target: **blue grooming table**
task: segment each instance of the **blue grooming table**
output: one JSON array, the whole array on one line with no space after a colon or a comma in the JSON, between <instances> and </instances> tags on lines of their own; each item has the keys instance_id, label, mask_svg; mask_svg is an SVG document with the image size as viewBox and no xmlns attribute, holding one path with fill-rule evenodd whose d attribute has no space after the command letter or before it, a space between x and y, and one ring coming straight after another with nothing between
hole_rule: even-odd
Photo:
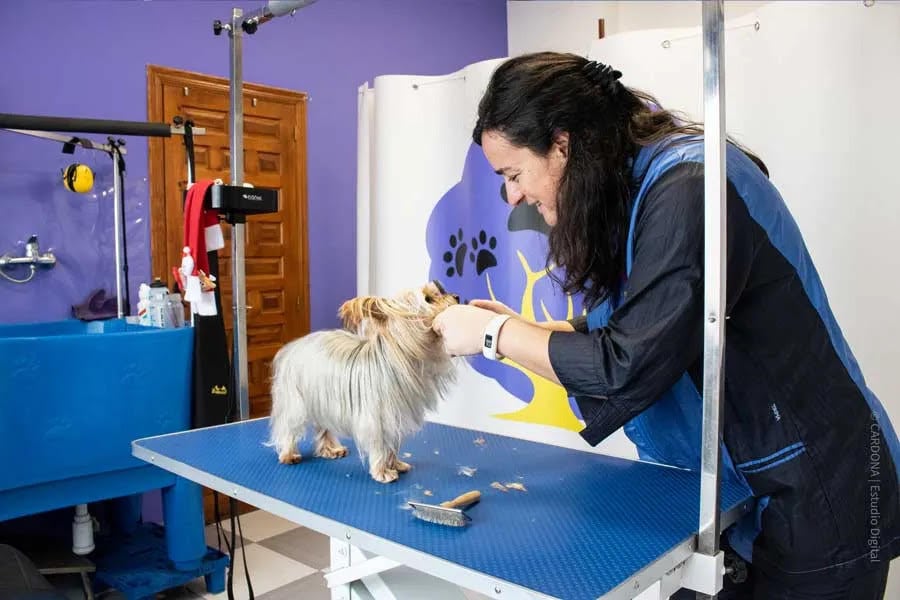
<instances>
[{"instance_id":1,"label":"blue grooming table","mask_svg":"<svg viewBox=\"0 0 900 600\"><path fill-rule=\"evenodd\" d=\"M302 463L288 466L279 464L272 448L264 447L269 419L264 418L133 441L133 455L165 470L332 537L332 567L350 567L349 561L335 565L334 560L349 559L349 547L378 555L380 563L357 567L360 578L400 564L495 598L562 598L567 599L634 598L679 570L693 552L698 524L700 479L696 472L606 456L433 423L405 441L401 454L414 468L391 485L372 481L351 443L347 459L327 460L314 457L309 441L301 444ZM443 526L416 520L405 502L412 500L438 503L477 488L483 499L467 511L473 521L465 528ZM742 489L722 483L723 529L748 508L749 500ZM492 488L492 484L522 483L526 491Z\"/></svg>"}]
</instances>

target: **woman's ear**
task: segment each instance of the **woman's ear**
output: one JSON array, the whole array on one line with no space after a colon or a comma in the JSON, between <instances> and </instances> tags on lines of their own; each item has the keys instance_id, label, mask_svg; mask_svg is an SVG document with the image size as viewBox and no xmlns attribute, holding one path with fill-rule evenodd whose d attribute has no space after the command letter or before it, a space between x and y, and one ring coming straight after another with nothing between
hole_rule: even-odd
<instances>
[{"instance_id":1,"label":"woman's ear","mask_svg":"<svg viewBox=\"0 0 900 600\"><path fill-rule=\"evenodd\" d=\"M568 132L562 131L557 131L554 135L552 151L558 153L561 158L566 159L568 158L569 146L569 136Z\"/></svg>"}]
</instances>

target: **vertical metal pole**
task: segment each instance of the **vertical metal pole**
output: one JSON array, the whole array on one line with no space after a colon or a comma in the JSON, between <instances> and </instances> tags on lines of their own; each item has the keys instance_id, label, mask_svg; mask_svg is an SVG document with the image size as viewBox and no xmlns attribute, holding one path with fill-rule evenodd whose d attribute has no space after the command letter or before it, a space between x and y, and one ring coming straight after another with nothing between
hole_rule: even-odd
<instances>
[{"instance_id":1,"label":"vertical metal pole","mask_svg":"<svg viewBox=\"0 0 900 600\"><path fill-rule=\"evenodd\" d=\"M123 278L122 241L123 222L124 216L121 209L123 192L121 182L120 159L117 146L113 145L110 155L113 162L113 173L114 185L113 189L114 217L114 244L116 277L115 281L117 300L117 315L121 320L125 313L124 307Z\"/></svg>"},{"instance_id":2,"label":"vertical metal pole","mask_svg":"<svg viewBox=\"0 0 900 600\"><path fill-rule=\"evenodd\" d=\"M234 378L233 387L237 395L238 415L240 420L246 420L249 416L249 401L246 320L245 242L244 222L235 222L232 226L232 285L233 307L233 366ZM233 8L230 36L230 49L231 53L230 68L230 162L232 185L242 185L243 173L243 126L242 27L243 9Z\"/></svg>"},{"instance_id":3,"label":"vertical metal pole","mask_svg":"<svg viewBox=\"0 0 900 600\"><path fill-rule=\"evenodd\" d=\"M721 414L722 402L725 328L726 270L725 251L727 247L726 232L725 123L724 84L724 8L722 0L707 0L702 3L704 86L705 224L705 306L703 412L700 511L698 549L700 553L712 556L719 552L720 520L720 443L722 428Z\"/></svg>"}]
</instances>

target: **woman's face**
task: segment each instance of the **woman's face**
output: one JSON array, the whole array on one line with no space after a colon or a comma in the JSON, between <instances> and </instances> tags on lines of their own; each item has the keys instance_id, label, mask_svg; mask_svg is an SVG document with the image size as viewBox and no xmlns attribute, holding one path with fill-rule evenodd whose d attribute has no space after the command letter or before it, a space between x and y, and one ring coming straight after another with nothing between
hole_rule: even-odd
<instances>
[{"instance_id":1,"label":"woman's face","mask_svg":"<svg viewBox=\"0 0 900 600\"><path fill-rule=\"evenodd\" d=\"M513 145L501 134L492 130L483 133L481 142L484 154L496 173L504 177L508 204L514 206L523 201L535 206L549 226L554 226L557 221L557 198L559 183L565 167L568 150L568 136L565 132L558 135L546 156L541 156L526 148Z\"/></svg>"}]
</instances>

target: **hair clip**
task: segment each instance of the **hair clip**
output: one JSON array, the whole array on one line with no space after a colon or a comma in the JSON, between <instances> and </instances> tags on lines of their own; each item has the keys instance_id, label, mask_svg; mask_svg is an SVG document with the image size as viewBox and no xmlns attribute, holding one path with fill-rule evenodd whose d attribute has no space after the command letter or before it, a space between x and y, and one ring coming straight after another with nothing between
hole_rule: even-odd
<instances>
[{"instance_id":1,"label":"hair clip","mask_svg":"<svg viewBox=\"0 0 900 600\"><path fill-rule=\"evenodd\" d=\"M619 71L614 69L608 65L593 60L587 62L582 68L582 73L593 83L612 96L616 95L620 88L619 80L623 74Z\"/></svg>"}]
</instances>

